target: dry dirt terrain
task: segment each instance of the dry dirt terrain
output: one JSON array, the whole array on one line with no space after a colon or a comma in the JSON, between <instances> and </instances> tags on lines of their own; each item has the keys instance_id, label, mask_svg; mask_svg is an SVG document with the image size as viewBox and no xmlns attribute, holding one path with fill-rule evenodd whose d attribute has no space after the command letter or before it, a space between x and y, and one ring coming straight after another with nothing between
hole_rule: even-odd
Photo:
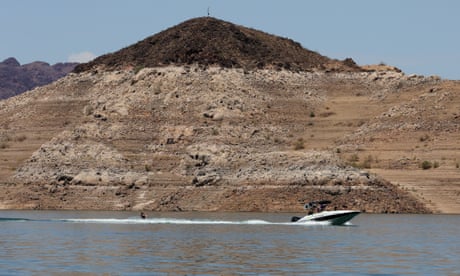
<instances>
[{"instance_id":1,"label":"dry dirt terrain","mask_svg":"<svg viewBox=\"0 0 460 276\"><path fill-rule=\"evenodd\" d=\"M352 208L370 212L419 213L460 213L459 120L460 86L458 82L442 80L438 77L409 76L389 66L358 67L352 60L336 61L301 48L295 42L211 18L198 18L180 24L136 44L78 67L75 72L51 84L0 102L0 208L150 210L249 211L302 211L303 203L313 200L333 200L332 208ZM228 49L215 43L224 43L234 45ZM220 33L225 39L215 39Z\"/></svg>"}]
</instances>

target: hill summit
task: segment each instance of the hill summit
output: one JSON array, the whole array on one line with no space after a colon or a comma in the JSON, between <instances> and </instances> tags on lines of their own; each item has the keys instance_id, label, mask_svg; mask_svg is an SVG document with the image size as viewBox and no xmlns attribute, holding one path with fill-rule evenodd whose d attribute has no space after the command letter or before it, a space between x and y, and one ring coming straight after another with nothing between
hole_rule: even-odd
<instances>
[{"instance_id":1,"label":"hill summit","mask_svg":"<svg viewBox=\"0 0 460 276\"><path fill-rule=\"evenodd\" d=\"M229 68L243 68L247 69L262 68L280 68L296 71L327 70L344 71L356 71L360 69L350 57L344 61L334 60L304 48L299 43L289 39L268 34L264 32L248 28L210 17L202 17L189 20L147 38L135 44L115 52L101 56L90 62L76 67L75 72L82 72L103 64L106 70L125 68L130 66L139 68L169 65L186 65L190 64L213 65Z\"/></svg>"}]
</instances>

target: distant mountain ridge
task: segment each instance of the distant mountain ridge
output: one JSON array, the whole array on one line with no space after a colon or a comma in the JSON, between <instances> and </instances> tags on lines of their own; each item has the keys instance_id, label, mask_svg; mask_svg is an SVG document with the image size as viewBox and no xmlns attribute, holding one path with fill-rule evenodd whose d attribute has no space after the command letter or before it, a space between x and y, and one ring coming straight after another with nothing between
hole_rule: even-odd
<instances>
[{"instance_id":1,"label":"distant mountain ridge","mask_svg":"<svg viewBox=\"0 0 460 276\"><path fill-rule=\"evenodd\" d=\"M314 70L331 71L358 71L362 70L351 58L341 61L332 59L310 50L303 48L301 44L290 39L279 37L257 30L238 25L211 17L200 17L191 19L149 37L132 45L115 52L101 56L90 62L78 65L75 69L76 73L90 70L95 67L103 65L105 70L114 70L132 67L140 69L146 67L153 67L171 65L186 65L197 64L206 66L213 65L229 68L260 69L264 68L285 69L295 71L310 71Z\"/></svg>"},{"instance_id":2,"label":"distant mountain ridge","mask_svg":"<svg viewBox=\"0 0 460 276\"><path fill-rule=\"evenodd\" d=\"M66 75L73 70L78 63L59 63L52 65L45 62L38 61L22 65L14 58L12 56L0 63L0 99L5 99L19 94L32 89L36 87L48 84Z\"/></svg>"}]
</instances>

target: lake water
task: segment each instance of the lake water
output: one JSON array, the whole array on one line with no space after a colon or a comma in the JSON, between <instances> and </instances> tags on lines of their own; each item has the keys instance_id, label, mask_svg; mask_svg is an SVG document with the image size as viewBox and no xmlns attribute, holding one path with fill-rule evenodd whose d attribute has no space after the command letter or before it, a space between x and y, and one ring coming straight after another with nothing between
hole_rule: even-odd
<instances>
[{"instance_id":1,"label":"lake water","mask_svg":"<svg viewBox=\"0 0 460 276\"><path fill-rule=\"evenodd\" d=\"M148 213L149 218L145 220L138 219L138 213L124 212L19 211L0 211L0 275L204 275L411 275L460 275L460 216L452 215L379 215L361 214L353 219L350 226L332 226L321 224L294 225L287 222L293 214L241 213Z\"/></svg>"}]
</instances>

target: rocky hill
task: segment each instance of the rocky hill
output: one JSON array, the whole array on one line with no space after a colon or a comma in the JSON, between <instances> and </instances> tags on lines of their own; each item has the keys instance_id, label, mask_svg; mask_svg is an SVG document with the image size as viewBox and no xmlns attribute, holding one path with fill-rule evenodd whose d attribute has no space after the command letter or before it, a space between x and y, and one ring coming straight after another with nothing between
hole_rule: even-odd
<instances>
[{"instance_id":1,"label":"rocky hill","mask_svg":"<svg viewBox=\"0 0 460 276\"><path fill-rule=\"evenodd\" d=\"M17 95L28 90L30 90L36 87L48 84L64 76L73 70L78 63L58 63L53 65L43 62L39 62L39 61L27 64L21 65L19 63L15 58L9 58L0 63L0 99L3 99Z\"/></svg>"},{"instance_id":2,"label":"rocky hill","mask_svg":"<svg viewBox=\"0 0 460 276\"><path fill-rule=\"evenodd\" d=\"M333 71L357 71L361 70L351 58L341 61L333 60L317 53L303 48L300 44L290 39L275 36L256 30L237 25L210 17L202 17L189 20L143 40L135 44L111 54L104 55L88 63L79 65L75 68L75 72L82 72L103 65L104 70L111 70L133 68L137 70L147 67L154 67L170 65L184 65L199 64L203 66L208 66L212 65L227 68L262 69L264 68L309 71L317 69Z\"/></svg>"},{"instance_id":3,"label":"rocky hill","mask_svg":"<svg viewBox=\"0 0 460 276\"><path fill-rule=\"evenodd\" d=\"M443 81L436 77L408 76L393 68L361 68L350 61L337 61L303 49L295 42L211 18L200 18L187 21L117 52L103 56L76 68L75 72L51 84L0 102L0 208L128 209L141 210L302 211L303 202L324 199L333 200L332 208L354 208L371 212L455 212L459 210L457 177L459 172L457 151L458 129L457 111L460 87L457 82ZM184 46L193 44L193 38L185 38L186 30L193 30L197 35L209 38L209 29L224 33L232 47L225 51L211 43L208 50L197 53ZM299 51L278 52L278 56L250 54L242 50L265 44L266 53L276 53L281 42ZM439 176L430 185L410 186L430 174ZM425 170L416 165L426 159L439 162L436 168ZM441 200L439 190L453 196ZM174 52L180 59L162 59ZM166 49L155 48L160 42ZM147 48L148 40L155 51Z\"/></svg>"}]
</instances>

